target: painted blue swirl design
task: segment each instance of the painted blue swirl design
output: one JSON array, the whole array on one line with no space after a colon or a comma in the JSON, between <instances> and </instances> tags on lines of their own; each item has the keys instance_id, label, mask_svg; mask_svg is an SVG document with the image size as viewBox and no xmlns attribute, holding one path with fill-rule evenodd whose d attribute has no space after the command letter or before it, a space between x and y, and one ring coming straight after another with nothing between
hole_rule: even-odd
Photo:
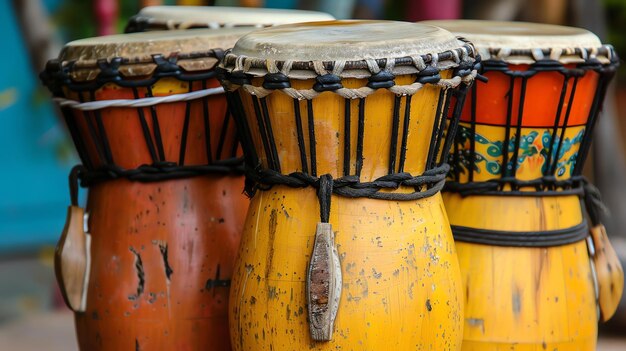
<instances>
[{"instance_id":1,"label":"painted blue swirl design","mask_svg":"<svg viewBox=\"0 0 626 351\"><path fill-rule=\"evenodd\" d=\"M583 141L585 129L583 128L572 138L565 137L559 149L560 135L560 129L556 133L554 141L550 130L546 129L542 131L533 130L526 134L522 135L520 139L516 169L520 168L529 157L540 155L542 160L541 169L542 174L548 174L550 166L547 162L548 158L553 162L558 159L555 171L555 176L564 176L567 172L571 176L575 165L578 152L573 152L568 158L563 157ZM475 142L486 146L486 156L477 151L472 155L467 147L473 135L471 129L460 124L455 140L457 153L451 157L451 174L463 174L468 172L473 158L473 171L477 173L486 172L493 175L500 175L502 171L503 141L492 141L477 132L474 136ZM515 148L516 138L513 134L505 148L511 158ZM507 163L507 169L513 170L513 159Z\"/></svg>"}]
</instances>

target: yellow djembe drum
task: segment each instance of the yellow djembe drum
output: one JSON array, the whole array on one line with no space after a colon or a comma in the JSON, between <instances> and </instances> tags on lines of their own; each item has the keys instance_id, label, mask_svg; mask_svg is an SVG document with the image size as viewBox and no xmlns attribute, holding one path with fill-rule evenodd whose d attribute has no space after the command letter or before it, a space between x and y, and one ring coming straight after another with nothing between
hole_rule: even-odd
<instances>
[{"instance_id":1,"label":"yellow djembe drum","mask_svg":"<svg viewBox=\"0 0 626 351\"><path fill-rule=\"evenodd\" d=\"M125 29L126 33L161 30L209 28L213 29L237 27L255 27L259 28L282 24L318 21L326 21L335 19L330 15L324 12L283 9L250 8L240 7L205 6L150 6L141 9L139 13L131 18Z\"/></svg>"},{"instance_id":2,"label":"yellow djembe drum","mask_svg":"<svg viewBox=\"0 0 626 351\"><path fill-rule=\"evenodd\" d=\"M623 287L623 273L600 224L594 205L587 207L592 229L586 221L581 198L592 204L595 200L581 174L584 161L588 153L592 134L608 84L617 67L617 57L610 46L603 46L596 36L584 29L527 23L475 21L427 21L426 23L444 28L472 42L481 56L484 75L489 82L477 82L472 88L463 111L450 157L451 171L444 193L444 200L456 242L465 290L465 322L463 350L595 350L598 315L597 294L603 319L607 319L614 311ZM591 229L592 239L589 253L586 240Z\"/></svg>"},{"instance_id":3,"label":"yellow djembe drum","mask_svg":"<svg viewBox=\"0 0 626 351\"><path fill-rule=\"evenodd\" d=\"M439 28L408 23L377 21L335 21L273 27L255 32L242 38L222 61L223 78L240 132L247 170L247 192L253 196L246 221L231 288L230 327L234 350L385 350L457 350L460 346L462 326L462 289L454 245L439 191L448 169L445 159L452 141L446 132L446 118L457 119L467 85L475 78L473 47Z\"/></svg>"}]
</instances>

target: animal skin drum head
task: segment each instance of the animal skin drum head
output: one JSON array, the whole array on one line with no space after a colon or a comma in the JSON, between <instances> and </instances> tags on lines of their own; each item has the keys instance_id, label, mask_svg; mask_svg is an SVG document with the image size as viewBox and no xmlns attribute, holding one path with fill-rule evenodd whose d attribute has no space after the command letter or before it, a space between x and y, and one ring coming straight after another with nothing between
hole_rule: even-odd
<instances>
[{"instance_id":1,"label":"animal skin drum head","mask_svg":"<svg viewBox=\"0 0 626 351\"><path fill-rule=\"evenodd\" d=\"M142 9L137 16L145 19L160 22L204 24L213 23L235 26L252 25L273 25L299 22L326 21L335 19L330 15L322 12L310 11L277 9L241 8L237 7L177 6L151 6Z\"/></svg>"},{"instance_id":2,"label":"animal skin drum head","mask_svg":"<svg viewBox=\"0 0 626 351\"><path fill-rule=\"evenodd\" d=\"M551 53L552 58L564 63L583 61L587 58L573 52L577 49L597 49L602 47L602 43L596 35L589 31L579 28L555 25L523 22L491 21L477 20L435 20L419 22L421 23L440 27L466 39L473 43L484 59L494 58L494 50L501 50L497 58L512 63L533 63L535 59L525 58L520 54L504 54L503 50L507 51L544 49L558 52L558 57ZM599 55L598 59L607 63L612 58Z\"/></svg>"},{"instance_id":3,"label":"animal skin drum head","mask_svg":"<svg viewBox=\"0 0 626 351\"><path fill-rule=\"evenodd\" d=\"M250 32L254 28L230 28L228 29L200 29L192 31L177 30L173 31L160 31L113 35L76 40L66 44L58 59L62 61L94 61L100 59L109 59L117 57L132 58L149 57L154 54L188 53L218 49L230 49L240 37Z\"/></svg>"},{"instance_id":4,"label":"animal skin drum head","mask_svg":"<svg viewBox=\"0 0 626 351\"><path fill-rule=\"evenodd\" d=\"M404 22L382 21L330 21L326 22L313 22L279 26L256 31L241 38L232 50L232 54L262 59L302 61L339 61L405 57L440 52L461 47L464 43L447 31L434 26Z\"/></svg>"},{"instance_id":5,"label":"animal skin drum head","mask_svg":"<svg viewBox=\"0 0 626 351\"><path fill-rule=\"evenodd\" d=\"M523 22L468 20L438 20L419 22L440 27L470 40L478 48L500 48L505 47L513 49L558 48L564 48L583 47L588 48L599 47L603 44L596 35L584 29L557 25Z\"/></svg>"}]
</instances>

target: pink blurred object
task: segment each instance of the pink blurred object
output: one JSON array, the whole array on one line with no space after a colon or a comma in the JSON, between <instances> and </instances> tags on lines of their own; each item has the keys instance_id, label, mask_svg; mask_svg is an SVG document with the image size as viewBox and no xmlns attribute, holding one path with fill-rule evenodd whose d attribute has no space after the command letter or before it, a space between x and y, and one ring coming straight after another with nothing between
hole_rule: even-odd
<instances>
[{"instance_id":1,"label":"pink blurred object","mask_svg":"<svg viewBox=\"0 0 626 351\"><path fill-rule=\"evenodd\" d=\"M407 21L417 21L435 19L457 19L461 17L461 0L414 0L408 1L407 8Z\"/></svg>"},{"instance_id":2,"label":"pink blurred object","mask_svg":"<svg viewBox=\"0 0 626 351\"><path fill-rule=\"evenodd\" d=\"M98 35L108 35L116 33L116 25L118 14L118 0L94 0L94 8L95 16L97 23L97 31Z\"/></svg>"}]
</instances>

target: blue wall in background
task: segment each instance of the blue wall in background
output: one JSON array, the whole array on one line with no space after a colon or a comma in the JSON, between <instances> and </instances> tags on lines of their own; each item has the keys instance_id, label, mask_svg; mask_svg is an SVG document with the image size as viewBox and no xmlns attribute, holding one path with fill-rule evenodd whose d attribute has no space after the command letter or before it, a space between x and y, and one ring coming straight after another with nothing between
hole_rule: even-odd
<instances>
[{"instance_id":1,"label":"blue wall in background","mask_svg":"<svg viewBox=\"0 0 626 351\"><path fill-rule=\"evenodd\" d=\"M77 161L72 154L64 156L63 149L68 150L72 149L61 121L54 113L48 94L40 85L37 74L32 68L10 1L0 1L0 30L4 52L4 64L0 65L0 254L22 250L33 250L42 245L55 243L63 227L66 209L69 201L67 175L71 167Z\"/></svg>"}]
</instances>

